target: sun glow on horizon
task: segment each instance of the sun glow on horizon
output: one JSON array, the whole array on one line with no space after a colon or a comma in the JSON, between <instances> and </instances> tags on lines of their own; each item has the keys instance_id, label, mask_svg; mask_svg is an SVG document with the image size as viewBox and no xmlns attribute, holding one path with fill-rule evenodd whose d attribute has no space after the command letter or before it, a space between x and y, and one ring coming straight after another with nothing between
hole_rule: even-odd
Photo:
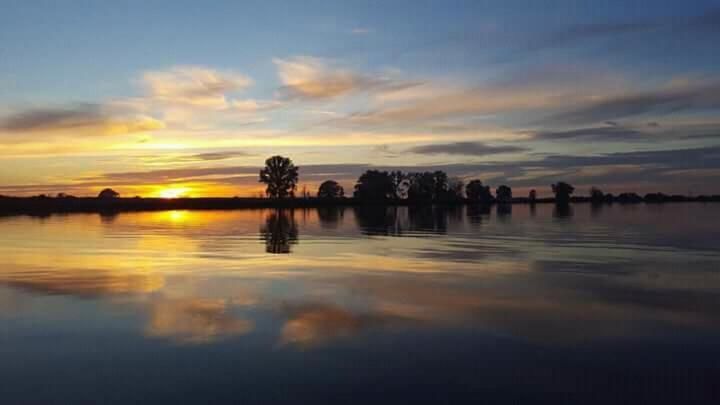
<instances>
[{"instance_id":1,"label":"sun glow on horizon","mask_svg":"<svg viewBox=\"0 0 720 405\"><path fill-rule=\"evenodd\" d=\"M169 188L161 189L158 193L159 197L163 198L172 199L176 198L185 197L191 189L186 187L173 187Z\"/></svg>"}]
</instances>

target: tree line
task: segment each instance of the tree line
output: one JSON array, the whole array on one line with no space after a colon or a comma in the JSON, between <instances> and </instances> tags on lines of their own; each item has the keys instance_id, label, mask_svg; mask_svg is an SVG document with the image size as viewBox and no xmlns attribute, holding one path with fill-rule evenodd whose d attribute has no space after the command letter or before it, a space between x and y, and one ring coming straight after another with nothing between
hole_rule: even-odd
<instances>
[{"instance_id":1,"label":"tree line","mask_svg":"<svg viewBox=\"0 0 720 405\"><path fill-rule=\"evenodd\" d=\"M467 200L485 204L497 203L501 204L513 202L512 187L505 185L497 186L494 196L489 186L476 178L466 183L460 178L448 176L444 171L427 171L415 172L366 170L357 180L352 194L355 199L371 202L405 201L422 202L450 202ZM299 168L288 157L274 156L267 159L264 168L259 171L259 182L266 184L266 195L271 198L293 198L297 188ZM318 188L317 197L323 199L334 199L346 197L344 189L336 180L325 180ZM575 188L564 181L551 185L557 203L562 204L569 203ZM528 197L529 202L534 202L537 198L536 190L530 190Z\"/></svg>"}]
</instances>

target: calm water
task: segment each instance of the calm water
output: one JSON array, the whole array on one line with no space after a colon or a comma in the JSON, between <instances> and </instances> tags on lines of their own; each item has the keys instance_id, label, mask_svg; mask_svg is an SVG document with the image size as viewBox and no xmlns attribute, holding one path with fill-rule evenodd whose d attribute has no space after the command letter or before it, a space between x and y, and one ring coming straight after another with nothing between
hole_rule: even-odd
<instances>
[{"instance_id":1,"label":"calm water","mask_svg":"<svg viewBox=\"0 0 720 405\"><path fill-rule=\"evenodd\" d=\"M549 205L515 206L508 212L471 209L376 209L131 213L112 216L86 215L0 217L0 403L159 402L246 402L288 399L306 403L399 403L510 400L586 403L591 399L602 403L668 400L718 402L720 391L720 205L682 204L593 207L583 204L561 213Z\"/></svg>"}]
</instances>

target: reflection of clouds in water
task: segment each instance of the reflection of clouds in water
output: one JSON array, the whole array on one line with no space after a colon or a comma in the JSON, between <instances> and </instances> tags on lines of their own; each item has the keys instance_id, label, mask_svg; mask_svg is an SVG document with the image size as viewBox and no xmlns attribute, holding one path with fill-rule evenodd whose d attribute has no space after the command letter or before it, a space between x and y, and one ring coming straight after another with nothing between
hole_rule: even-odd
<instances>
[{"instance_id":1,"label":"reflection of clouds in water","mask_svg":"<svg viewBox=\"0 0 720 405\"><path fill-rule=\"evenodd\" d=\"M714 331L718 329L720 278L712 269L719 262L716 252L697 248L710 245L715 231L709 218L697 218L667 205L661 216L674 224L656 223L660 214L636 207L632 214L623 207L606 206L601 212L591 212L589 206L577 205L573 217L553 218L553 206L538 206L536 217L530 219L527 206L514 206L511 221L469 206L464 211L400 207L337 211L306 210L297 223L291 213L271 210L228 212L195 212L120 214L112 224L100 224L96 216L70 216L28 225L28 219L5 220L2 235L10 235L0 249L9 264L0 269L0 284L14 287L19 296L60 294L103 299L118 294L147 294L133 301L133 308L147 315L147 323L139 325L146 335L180 343L207 343L252 332L254 323L236 315L241 306L252 306L253 314L271 322L283 319L275 332L281 344L312 348L340 339L351 339L367 331L391 328L477 328L512 338L542 343L573 344L605 339L652 336L671 329ZM289 252L300 232L307 240L303 248L281 258L263 252ZM17 311L14 299L0 293L0 311ZM113 300L114 304L123 305L127 300ZM364 237L362 233L389 235Z\"/></svg>"},{"instance_id":2,"label":"reflection of clouds in water","mask_svg":"<svg viewBox=\"0 0 720 405\"><path fill-rule=\"evenodd\" d=\"M254 322L237 318L230 313L231 305L225 299L211 299L189 298L191 299L161 300L152 301L148 309L150 318L145 331L148 336L168 339L180 343L198 344L212 342L224 337L243 335L248 333L254 329Z\"/></svg>"},{"instance_id":3,"label":"reflection of clouds in water","mask_svg":"<svg viewBox=\"0 0 720 405\"><path fill-rule=\"evenodd\" d=\"M11 289L4 288L0 288L0 317L7 316L11 317L15 315L20 312L23 308L25 304L25 297L15 291Z\"/></svg>"},{"instance_id":4,"label":"reflection of clouds in water","mask_svg":"<svg viewBox=\"0 0 720 405\"><path fill-rule=\"evenodd\" d=\"M282 312L288 317L281 330L280 343L286 345L293 345L301 347L314 347L338 339L352 337L364 330L375 327L392 326L401 324L404 320L400 318L396 318L379 312L371 312L365 313L357 312L338 306L334 303L310 303L297 305L284 306Z\"/></svg>"},{"instance_id":5,"label":"reflection of clouds in water","mask_svg":"<svg viewBox=\"0 0 720 405\"><path fill-rule=\"evenodd\" d=\"M542 276L532 273L516 273L498 277L477 279L470 277L398 275L394 277L356 276L335 280L335 287L354 297L362 297L364 304L360 310L349 307L339 307L336 302L317 303L310 305L296 304L283 328L281 342L305 347L320 345L341 338L348 338L367 330L392 327L448 328L465 327L482 328L494 333L544 344L581 344L604 339L653 336L661 331L674 331L679 327L718 331L720 324L718 305L705 306L714 296L696 297L692 291L676 291L668 296L662 291L649 292L646 288L657 288L654 284L625 286L614 283L609 284L599 276L585 281L585 287L578 284L577 275ZM712 283L720 288L717 277Z\"/></svg>"},{"instance_id":6,"label":"reflection of clouds in water","mask_svg":"<svg viewBox=\"0 0 720 405\"><path fill-rule=\"evenodd\" d=\"M69 295L85 297L91 297L120 294L147 293L161 289L164 284L163 276L152 273L126 273L119 271L96 269L48 268L23 268L16 271L6 270L0 274L0 283L32 292L46 294Z\"/></svg>"}]
</instances>

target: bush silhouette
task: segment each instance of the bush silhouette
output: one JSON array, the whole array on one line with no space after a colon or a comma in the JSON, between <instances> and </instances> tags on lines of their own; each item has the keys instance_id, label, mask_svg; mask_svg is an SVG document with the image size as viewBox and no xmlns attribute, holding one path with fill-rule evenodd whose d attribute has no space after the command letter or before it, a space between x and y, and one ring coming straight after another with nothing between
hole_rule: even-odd
<instances>
[{"instance_id":1,"label":"bush silhouette","mask_svg":"<svg viewBox=\"0 0 720 405\"><path fill-rule=\"evenodd\" d=\"M393 182L393 179L387 171L368 170L359 177L355 186L354 197L360 199L368 201L382 201L394 198L395 196L395 186Z\"/></svg>"},{"instance_id":2,"label":"bush silhouette","mask_svg":"<svg viewBox=\"0 0 720 405\"><path fill-rule=\"evenodd\" d=\"M344 197L344 191L343 187L333 180L327 180L320 185L318 191L317 196L318 198L329 199L341 198Z\"/></svg>"},{"instance_id":3,"label":"bush silhouette","mask_svg":"<svg viewBox=\"0 0 720 405\"><path fill-rule=\"evenodd\" d=\"M98 194L98 198L103 199L112 199L117 198L121 195L115 191L114 190L109 188L105 188Z\"/></svg>"},{"instance_id":4,"label":"bush silhouette","mask_svg":"<svg viewBox=\"0 0 720 405\"><path fill-rule=\"evenodd\" d=\"M479 202L483 204L487 204L491 203L493 199L489 186L484 186L481 180L472 180L467 184L466 189L466 195L468 199L475 202Z\"/></svg>"}]
</instances>

